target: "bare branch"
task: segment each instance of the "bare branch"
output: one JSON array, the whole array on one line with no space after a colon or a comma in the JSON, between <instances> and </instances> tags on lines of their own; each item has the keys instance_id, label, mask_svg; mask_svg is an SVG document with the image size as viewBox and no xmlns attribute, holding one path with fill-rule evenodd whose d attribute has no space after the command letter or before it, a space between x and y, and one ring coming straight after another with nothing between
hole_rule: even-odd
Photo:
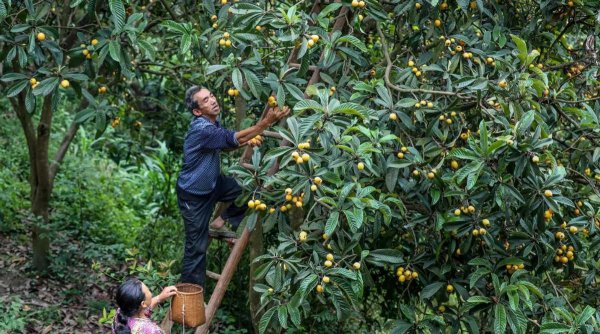
<instances>
[{"instance_id":1,"label":"bare branch","mask_svg":"<svg viewBox=\"0 0 600 334\"><path fill-rule=\"evenodd\" d=\"M402 88L391 83L389 78L392 66L392 62L390 58L385 38L379 24L377 24L377 30L381 40L383 52L387 63L384 76L384 80L387 86L390 88L400 92L411 93L418 93L439 95L443 95L456 96L461 98L465 98L466 96L460 93L447 91L441 91L421 89Z\"/></svg>"}]
</instances>

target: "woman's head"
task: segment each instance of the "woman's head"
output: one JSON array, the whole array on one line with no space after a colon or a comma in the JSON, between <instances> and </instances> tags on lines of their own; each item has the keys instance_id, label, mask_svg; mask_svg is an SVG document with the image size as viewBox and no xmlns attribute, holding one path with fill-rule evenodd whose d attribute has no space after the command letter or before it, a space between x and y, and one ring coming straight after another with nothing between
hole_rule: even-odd
<instances>
[{"instance_id":1,"label":"woman's head","mask_svg":"<svg viewBox=\"0 0 600 334\"><path fill-rule=\"evenodd\" d=\"M143 282L136 278L130 278L122 284L119 287L116 294L116 300L119 310L113 321L113 333L120 334L130 334L131 332L128 323L128 317L138 316L147 308L151 306L152 294Z\"/></svg>"},{"instance_id":2,"label":"woman's head","mask_svg":"<svg viewBox=\"0 0 600 334\"><path fill-rule=\"evenodd\" d=\"M151 305L152 295L147 286L137 278L130 278L119 287L116 294L116 301L122 313L126 316L130 317L136 315Z\"/></svg>"}]
</instances>

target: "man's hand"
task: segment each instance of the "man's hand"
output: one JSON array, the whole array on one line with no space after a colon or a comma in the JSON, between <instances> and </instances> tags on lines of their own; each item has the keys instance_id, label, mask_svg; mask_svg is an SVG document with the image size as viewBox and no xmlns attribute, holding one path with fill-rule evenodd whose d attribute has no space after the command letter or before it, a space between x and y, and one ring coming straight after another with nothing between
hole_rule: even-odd
<instances>
[{"instance_id":1,"label":"man's hand","mask_svg":"<svg viewBox=\"0 0 600 334\"><path fill-rule=\"evenodd\" d=\"M265 116L265 120L270 124L276 123L284 117L288 115L290 111L288 107L284 105L284 107L280 109L279 107L269 108L266 115Z\"/></svg>"},{"instance_id":2,"label":"man's hand","mask_svg":"<svg viewBox=\"0 0 600 334\"><path fill-rule=\"evenodd\" d=\"M237 132L235 135L240 145L253 145L251 142L256 136L260 134L273 123L277 122L289 114L290 111L288 107L284 107L281 109L276 107L274 108L269 108L265 116L254 125L250 127ZM259 142L255 142L254 146L259 146L262 142L262 138Z\"/></svg>"}]
</instances>

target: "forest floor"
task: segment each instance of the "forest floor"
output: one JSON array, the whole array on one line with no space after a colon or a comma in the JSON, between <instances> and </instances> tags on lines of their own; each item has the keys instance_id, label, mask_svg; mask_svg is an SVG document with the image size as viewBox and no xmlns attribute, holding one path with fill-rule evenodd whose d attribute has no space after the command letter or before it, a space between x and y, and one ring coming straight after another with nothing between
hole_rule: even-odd
<instances>
[{"instance_id":1,"label":"forest floor","mask_svg":"<svg viewBox=\"0 0 600 334\"><path fill-rule=\"evenodd\" d=\"M68 275L64 277L41 277L34 274L30 269L31 249L28 236L17 237L13 234L0 234L0 305L1 314L0 319L0 332L13 333L79 333L83 334L92 333L110 333L110 326L106 324L100 324L99 320L102 316L103 307L110 310L116 284L107 277L93 271L89 264L75 261L76 266L70 266Z\"/></svg>"}]
</instances>

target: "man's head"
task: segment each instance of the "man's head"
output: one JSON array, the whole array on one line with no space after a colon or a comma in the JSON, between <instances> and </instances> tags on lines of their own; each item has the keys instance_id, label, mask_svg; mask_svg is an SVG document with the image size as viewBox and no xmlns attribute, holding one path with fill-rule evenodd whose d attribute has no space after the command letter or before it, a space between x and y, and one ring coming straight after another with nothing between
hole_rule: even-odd
<instances>
[{"instance_id":1,"label":"man's head","mask_svg":"<svg viewBox=\"0 0 600 334\"><path fill-rule=\"evenodd\" d=\"M216 98L207 88L199 86L193 86L187 90L185 96L185 100L186 106L191 113L195 116L205 116L214 121L220 112L220 108L216 99Z\"/></svg>"}]
</instances>

